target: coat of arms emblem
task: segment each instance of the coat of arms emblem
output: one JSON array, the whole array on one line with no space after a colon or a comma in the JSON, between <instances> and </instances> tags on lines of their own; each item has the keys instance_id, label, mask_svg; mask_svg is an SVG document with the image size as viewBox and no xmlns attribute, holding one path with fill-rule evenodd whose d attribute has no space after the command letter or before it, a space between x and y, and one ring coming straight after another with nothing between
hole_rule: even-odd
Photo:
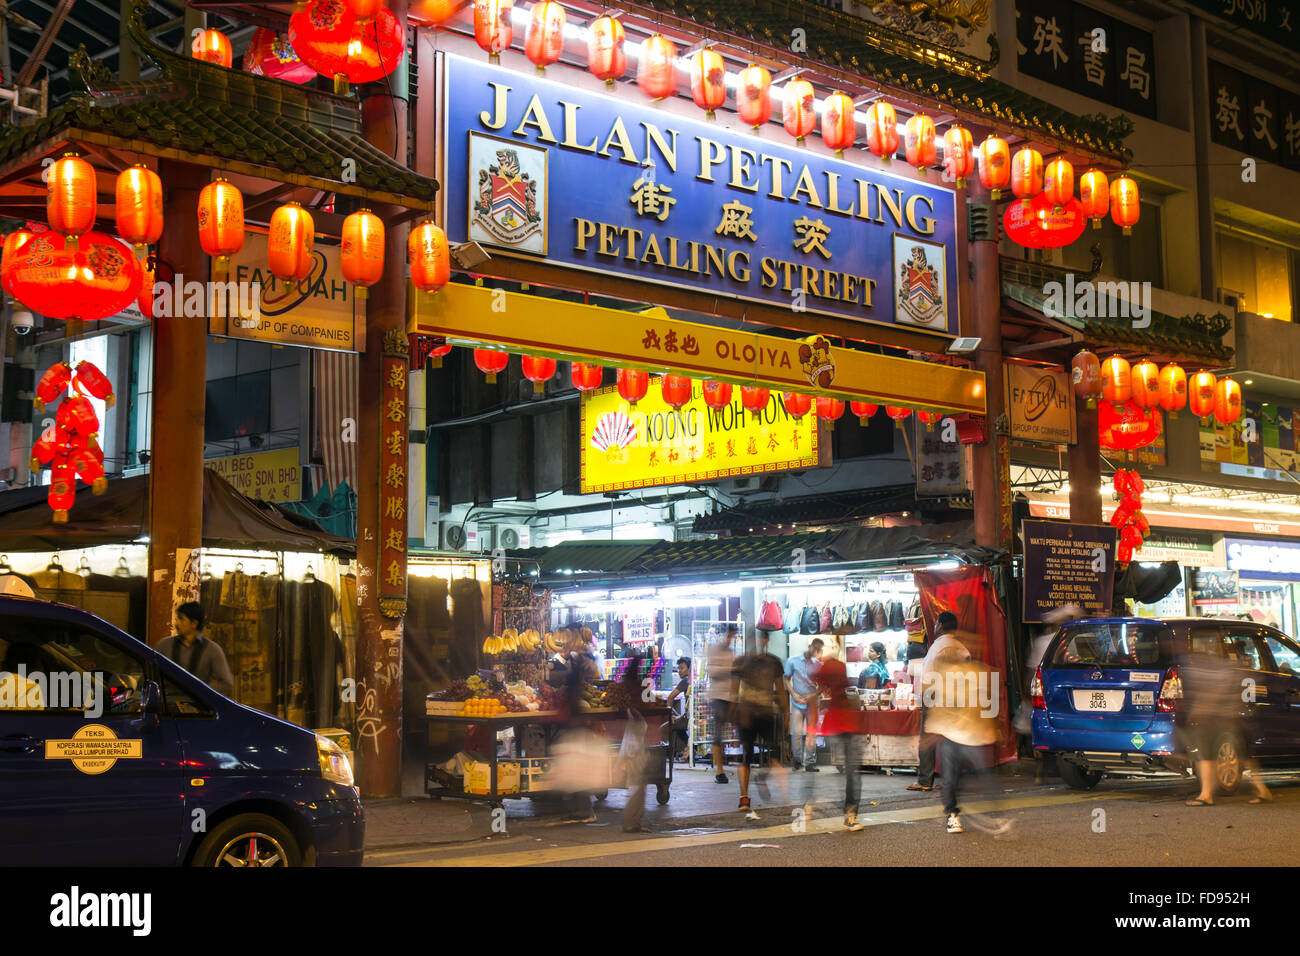
<instances>
[{"instance_id":1,"label":"coat of arms emblem","mask_svg":"<svg viewBox=\"0 0 1300 956\"><path fill-rule=\"evenodd\" d=\"M503 245L521 246L542 233L544 226L544 216L538 200L538 179L523 168L519 148L496 148L494 162L485 158L478 167L474 198L471 205L471 228L486 234L485 238Z\"/></svg>"},{"instance_id":2,"label":"coat of arms emblem","mask_svg":"<svg viewBox=\"0 0 1300 956\"><path fill-rule=\"evenodd\" d=\"M910 250L910 258L900 265L900 278L898 296L898 307L905 320L920 325L932 325L946 315L941 276L935 266L928 261L926 247L914 244Z\"/></svg>"}]
</instances>

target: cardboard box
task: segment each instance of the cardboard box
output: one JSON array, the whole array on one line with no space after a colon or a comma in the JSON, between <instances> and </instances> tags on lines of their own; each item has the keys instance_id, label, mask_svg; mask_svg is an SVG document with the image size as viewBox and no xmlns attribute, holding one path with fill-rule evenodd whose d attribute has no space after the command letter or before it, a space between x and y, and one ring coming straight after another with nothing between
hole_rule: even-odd
<instances>
[{"instance_id":1,"label":"cardboard box","mask_svg":"<svg viewBox=\"0 0 1300 956\"><path fill-rule=\"evenodd\" d=\"M520 765L516 762L498 762L497 767L497 787L495 795L491 790L491 765L487 762L473 761L467 764L465 779L465 792L494 796L520 792Z\"/></svg>"}]
</instances>

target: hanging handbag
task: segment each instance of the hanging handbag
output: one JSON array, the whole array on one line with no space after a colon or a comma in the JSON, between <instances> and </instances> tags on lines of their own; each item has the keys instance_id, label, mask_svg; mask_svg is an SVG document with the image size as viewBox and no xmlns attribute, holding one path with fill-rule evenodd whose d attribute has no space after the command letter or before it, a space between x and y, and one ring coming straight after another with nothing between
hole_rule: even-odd
<instances>
[{"instance_id":1,"label":"hanging handbag","mask_svg":"<svg viewBox=\"0 0 1300 956\"><path fill-rule=\"evenodd\" d=\"M887 614L884 606L879 600L872 603L870 611L872 622L872 630L879 632L886 629L887 619Z\"/></svg>"},{"instance_id":2,"label":"hanging handbag","mask_svg":"<svg viewBox=\"0 0 1300 956\"><path fill-rule=\"evenodd\" d=\"M852 614L851 609L844 605L839 605L834 608L832 619L832 629L834 633L839 634L847 633L851 629Z\"/></svg>"},{"instance_id":3,"label":"hanging handbag","mask_svg":"<svg viewBox=\"0 0 1300 956\"><path fill-rule=\"evenodd\" d=\"M775 601L765 601L762 606L757 622L755 626L757 630L769 632L782 631L784 627L782 611L780 605Z\"/></svg>"},{"instance_id":4,"label":"hanging handbag","mask_svg":"<svg viewBox=\"0 0 1300 956\"><path fill-rule=\"evenodd\" d=\"M784 630L786 634L790 634L797 633L800 629L801 624L800 619L801 615L793 610L788 598L783 613Z\"/></svg>"},{"instance_id":5,"label":"hanging handbag","mask_svg":"<svg viewBox=\"0 0 1300 956\"><path fill-rule=\"evenodd\" d=\"M820 632L820 616L817 609L812 606L805 606L801 614L801 619L800 633L806 635L814 635Z\"/></svg>"},{"instance_id":6,"label":"hanging handbag","mask_svg":"<svg viewBox=\"0 0 1300 956\"><path fill-rule=\"evenodd\" d=\"M902 630L904 626L904 609L901 601L892 601L889 606L888 630Z\"/></svg>"},{"instance_id":7,"label":"hanging handbag","mask_svg":"<svg viewBox=\"0 0 1300 956\"><path fill-rule=\"evenodd\" d=\"M832 633L832 610L829 601L823 607L820 613L818 633L825 634Z\"/></svg>"},{"instance_id":8,"label":"hanging handbag","mask_svg":"<svg viewBox=\"0 0 1300 956\"><path fill-rule=\"evenodd\" d=\"M870 603L864 602L857 606L855 613L855 633L862 633L870 630L871 626Z\"/></svg>"}]
</instances>

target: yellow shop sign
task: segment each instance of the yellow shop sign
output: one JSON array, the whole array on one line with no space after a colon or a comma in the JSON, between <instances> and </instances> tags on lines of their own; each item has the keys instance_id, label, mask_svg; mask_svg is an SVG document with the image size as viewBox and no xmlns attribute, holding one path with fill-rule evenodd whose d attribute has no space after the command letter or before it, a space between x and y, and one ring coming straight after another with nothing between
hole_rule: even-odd
<instances>
[{"instance_id":1,"label":"yellow shop sign","mask_svg":"<svg viewBox=\"0 0 1300 956\"><path fill-rule=\"evenodd\" d=\"M829 444L819 442L817 419L813 411L796 420L784 409L779 392L773 391L765 409L754 414L743 407L739 388L734 388L730 404L714 410L704 403L700 380L693 381L690 402L675 411L661 396L661 377L652 375L647 395L632 408L612 386L584 395L581 413L581 489L583 494L700 481L830 465Z\"/></svg>"},{"instance_id":2,"label":"yellow shop sign","mask_svg":"<svg viewBox=\"0 0 1300 956\"><path fill-rule=\"evenodd\" d=\"M242 494L250 498L273 502L298 501L302 496L299 450L291 448L205 460L205 467L214 471Z\"/></svg>"}]
</instances>

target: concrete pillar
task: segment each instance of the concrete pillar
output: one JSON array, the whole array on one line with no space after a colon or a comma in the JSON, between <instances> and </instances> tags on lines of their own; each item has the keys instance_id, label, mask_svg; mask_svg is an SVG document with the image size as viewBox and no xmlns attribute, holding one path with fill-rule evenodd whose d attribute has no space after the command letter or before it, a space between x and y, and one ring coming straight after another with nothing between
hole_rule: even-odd
<instances>
[{"instance_id":1,"label":"concrete pillar","mask_svg":"<svg viewBox=\"0 0 1300 956\"><path fill-rule=\"evenodd\" d=\"M978 545L1011 550L1013 537L1010 516L1009 437L999 430L1005 428L1004 406L1003 357L1000 321L1001 293L996 221L997 208L977 178L968 179L968 216L978 204L990 209L991 228L978 235L972 230L968 244L971 287L972 334L980 338L980 345L973 358L975 368L985 374L988 429L988 440L973 446L971 483L975 509L975 534Z\"/></svg>"},{"instance_id":2,"label":"concrete pillar","mask_svg":"<svg viewBox=\"0 0 1300 956\"><path fill-rule=\"evenodd\" d=\"M173 632L173 610L182 602L197 599L198 571L190 562L201 545L207 320L173 315L156 317L153 322L153 397L151 412L149 514L148 642L153 645ZM202 281L207 278L208 257L203 253L194 224L199 194L210 178L207 170L173 161L162 161L158 170L166 191L164 217L166 225L158 246L158 255L180 275Z\"/></svg>"},{"instance_id":3,"label":"concrete pillar","mask_svg":"<svg viewBox=\"0 0 1300 956\"><path fill-rule=\"evenodd\" d=\"M405 263L408 226L392 224L400 210L375 203L372 211L387 223L384 277L369 290L365 352L359 358L359 398L357 518L358 598L357 680L365 688L358 696L359 714L363 712L370 732L359 737L356 748L358 786L367 797L401 795L402 698L402 618L384 617L379 605L380 565L379 519L382 499L380 405L383 339L390 330L405 331L406 297ZM390 78L393 96L382 81L360 89L363 133L368 142L404 164L407 151L407 70L404 62ZM406 23L406 0L393 0L388 7L401 23Z\"/></svg>"}]
</instances>

